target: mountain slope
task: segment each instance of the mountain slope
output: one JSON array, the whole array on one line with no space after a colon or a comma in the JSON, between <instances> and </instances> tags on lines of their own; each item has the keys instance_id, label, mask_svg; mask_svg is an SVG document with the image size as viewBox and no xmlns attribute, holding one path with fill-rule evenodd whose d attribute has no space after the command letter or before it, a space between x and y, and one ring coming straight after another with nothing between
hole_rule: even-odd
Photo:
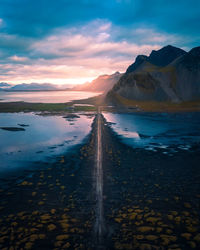
<instances>
[{"instance_id":1,"label":"mountain slope","mask_svg":"<svg viewBox=\"0 0 200 250\"><path fill-rule=\"evenodd\" d=\"M121 73L117 72L111 75L102 75L97 78L90 83L86 83L75 87L71 90L82 91L87 91L102 92L107 93L118 81L122 75Z\"/></svg>"},{"instance_id":2,"label":"mountain slope","mask_svg":"<svg viewBox=\"0 0 200 250\"><path fill-rule=\"evenodd\" d=\"M149 57L145 56L138 56L133 64L129 66L125 74L120 79L110 92L112 92L124 98L141 101L165 101L176 102L178 103L183 101L200 100L200 47L194 48L188 53L180 49L170 46L166 46L160 50L152 52Z\"/></svg>"}]
</instances>

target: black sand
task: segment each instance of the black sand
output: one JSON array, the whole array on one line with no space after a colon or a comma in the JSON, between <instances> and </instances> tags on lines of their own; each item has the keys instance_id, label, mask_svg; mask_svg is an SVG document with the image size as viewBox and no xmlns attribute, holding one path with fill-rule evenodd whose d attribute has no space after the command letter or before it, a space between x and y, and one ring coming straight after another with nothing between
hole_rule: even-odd
<instances>
[{"instance_id":1,"label":"black sand","mask_svg":"<svg viewBox=\"0 0 200 250\"><path fill-rule=\"evenodd\" d=\"M200 249L200 243L199 203L200 197L200 148L198 144L189 151L179 150L174 156L164 155L161 148L157 153L140 149L134 149L123 144L102 118L102 138L104 182L104 209L105 227L103 245L104 249ZM96 134L96 121L86 144L75 147L71 153L61 156L54 164L38 162L38 168L28 171L24 171L12 177L1 179L0 202L0 249L97 249L96 241L94 233L95 211L96 206L93 177L95 164Z\"/></svg>"}]
</instances>

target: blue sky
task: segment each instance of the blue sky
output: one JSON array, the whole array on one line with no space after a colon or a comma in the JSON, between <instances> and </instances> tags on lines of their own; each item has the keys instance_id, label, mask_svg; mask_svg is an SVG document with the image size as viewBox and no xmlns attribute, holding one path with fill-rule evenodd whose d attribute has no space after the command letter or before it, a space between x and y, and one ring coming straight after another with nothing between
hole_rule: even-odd
<instances>
[{"instance_id":1,"label":"blue sky","mask_svg":"<svg viewBox=\"0 0 200 250\"><path fill-rule=\"evenodd\" d=\"M187 50L200 45L200 0L174 0L103 0L99 1L91 0L0 0L0 82L3 81L15 83L26 82L78 83L93 79L100 74L108 73L109 74L118 71L124 71L138 54L149 54L152 49L158 49L165 45L170 44Z\"/></svg>"}]
</instances>

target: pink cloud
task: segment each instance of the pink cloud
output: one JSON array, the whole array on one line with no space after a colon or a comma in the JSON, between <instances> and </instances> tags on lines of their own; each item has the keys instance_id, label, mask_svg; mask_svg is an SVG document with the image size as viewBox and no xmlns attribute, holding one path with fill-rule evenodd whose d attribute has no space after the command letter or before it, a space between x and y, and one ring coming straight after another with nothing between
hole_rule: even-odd
<instances>
[{"instance_id":1,"label":"pink cloud","mask_svg":"<svg viewBox=\"0 0 200 250\"><path fill-rule=\"evenodd\" d=\"M144 54L148 55L152 50L158 49L162 46L158 43L164 41L166 37L151 30L139 29L133 31L133 34L142 36L149 34L149 39L155 39L153 45L148 43L148 41L141 44L124 40L115 41L110 39L113 26L108 22L97 21L84 26L81 30L73 29L56 30L53 34L38 41L32 42L29 49L29 57L14 55L9 57L9 62L1 69L6 74L1 74L1 80L5 81L20 82L18 81L27 82L34 81L41 82L48 81L57 83L76 82L82 82L88 79L91 80L101 74L109 74L118 71L124 72L128 66L132 63L138 54Z\"/></svg>"},{"instance_id":2,"label":"pink cloud","mask_svg":"<svg viewBox=\"0 0 200 250\"><path fill-rule=\"evenodd\" d=\"M19 62L24 62L29 58L24 57L20 57L15 55L8 58L12 61Z\"/></svg>"}]
</instances>

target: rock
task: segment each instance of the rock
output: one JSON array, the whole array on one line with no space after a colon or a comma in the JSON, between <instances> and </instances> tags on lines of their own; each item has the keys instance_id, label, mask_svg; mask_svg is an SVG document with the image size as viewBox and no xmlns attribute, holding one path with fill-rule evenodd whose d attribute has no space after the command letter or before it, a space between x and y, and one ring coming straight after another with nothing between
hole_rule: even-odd
<instances>
[{"instance_id":1,"label":"rock","mask_svg":"<svg viewBox=\"0 0 200 250\"><path fill-rule=\"evenodd\" d=\"M16 132L19 131L25 131L25 129L24 128L14 127L0 127L0 129L10 131Z\"/></svg>"},{"instance_id":2,"label":"rock","mask_svg":"<svg viewBox=\"0 0 200 250\"><path fill-rule=\"evenodd\" d=\"M68 119L72 119L79 118L81 117L75 114L71 113L69 114L68 114L62 118Z\"/></svg>"},{"instance_id":3,"label":"rock","mask_svg":"<svg viewBox=\"0 0 200 250\"><path fill-rule=\"evenodd\" d=\"M19 126L24 127L29 127L29 125L25 124L18 124Z\"/></svg>"}]
</instances>

